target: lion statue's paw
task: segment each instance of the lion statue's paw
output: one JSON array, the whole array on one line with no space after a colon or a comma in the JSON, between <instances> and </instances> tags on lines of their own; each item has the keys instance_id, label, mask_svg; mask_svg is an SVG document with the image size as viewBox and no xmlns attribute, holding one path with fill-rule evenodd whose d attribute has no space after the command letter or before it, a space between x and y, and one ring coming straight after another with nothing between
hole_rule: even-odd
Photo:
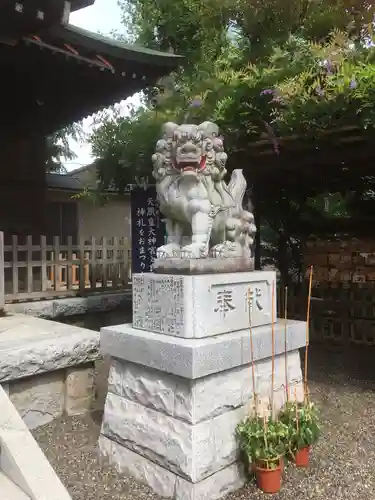
<instances>
[{"instance_id":1,"label":"lion statue's paw","mask_svg":"<svg viewBox=\"0 0 375 500\"><path fill-rule=\"evenodd\" d=\"M173 243L169 243L158 248L157 251L157 258L159 259L174 258L178 258L180 255L181 247L177 244Z\"/></svg>"},{"instance_id":2,"label":"lion statue's paw","mask_svg":"<svg viewBox=\"0 0 375 500\"><path fill-rule=\"evenodd\" d=\"M238 242L226 241L216 245L212 248L210 253L212 257L217 258L250 258L250 249Z\"/></svg>"},{"instance_id":3,"label":"lion statue's paw","mask_svg":"<svg viewBox=\"0 0 375 500\"><path fill-rule=\"evenodd\" d=\"M181 258L189 258L193 259L204 258L208 256L208 251L206 247L207 246L201 246L203 245L197 243L193 243L183 247L181 250Z\"/></svg>"}]
</instances>

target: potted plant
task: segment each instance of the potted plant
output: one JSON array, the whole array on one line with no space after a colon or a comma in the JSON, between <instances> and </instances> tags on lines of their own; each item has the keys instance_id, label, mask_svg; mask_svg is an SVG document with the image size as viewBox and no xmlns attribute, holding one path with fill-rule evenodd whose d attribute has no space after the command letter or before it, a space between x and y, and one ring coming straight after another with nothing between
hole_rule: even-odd
<instances>
[{"instance_id":1,"label":"potted plant","mask_svg":"<svg viewBox=\"0 0 375 500\"><path fill-rule=\"evenodd\" d=\"M265 493L276 493L281 489L283 456L285 452L285 443L288 436L288 428L285 424L278 420L272 420L272 418L263 418L256 416L247 418L237 426L236 432L240 445L240 449L246 454L249 464L254 466L255 475L258 487Z\"/></svg>"},{"instance_id":2,"label":"potted plant","mask_svg":"<svg viewBox=\"0 0 375 500\"><path fill-rule=\"evenodd\" d=\"M281 422L288 427L288 435L286 448L286 453L294 462L297 467L307 467L309 463L309 459L311 447L317 440L320 434L319 417L316 406L311 402L306 399L303 403L295 401L286 403L279 415Z\"/></svg>"}]
</instances>

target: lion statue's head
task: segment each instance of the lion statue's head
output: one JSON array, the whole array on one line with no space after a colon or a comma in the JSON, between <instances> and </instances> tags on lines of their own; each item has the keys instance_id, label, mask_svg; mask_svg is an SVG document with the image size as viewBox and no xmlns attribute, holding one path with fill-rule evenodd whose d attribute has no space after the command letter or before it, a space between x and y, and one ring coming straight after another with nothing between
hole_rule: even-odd
<instances>
[{"instance_id":1,"label":"lion statue's head","mask_svg":"<svg viewBox=\"0 0 375 500\"><path fill-rule=\"evenodd\" d=\"M211 122L206 121L199 125L185 124L179 125L169 122L164 125L162 131L162 136L157 142L155 152L152 157L153 167L153 174L157 181L158 181L169 175L176 176L210 176L216 181L222 180L226 172L225 166L227 161L227 155L224 150L223 140L219 135L219 130L217 125Z\"/></svg>"}]
</instances>

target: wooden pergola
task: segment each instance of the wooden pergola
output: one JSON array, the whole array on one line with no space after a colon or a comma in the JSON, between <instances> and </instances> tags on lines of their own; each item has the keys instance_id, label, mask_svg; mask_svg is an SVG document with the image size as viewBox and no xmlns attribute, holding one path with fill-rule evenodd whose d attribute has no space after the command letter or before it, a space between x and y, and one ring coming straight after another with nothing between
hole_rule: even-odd
<instances>
[{"instance_id":1,"label":"wooden pergola","mask_svg":"<svg viewBox=\"0 0 375 500\"><path fill-rule=\"evenodd\" d=\"M277 192L282 188L285 193L299 191L310 197L329 192L335 192L346 193L363 187L364 179L375 178L374 170L375 164L375 151L372 144L373 138L373 130L365 131L356 126L347 126L339 129L327 130L315 138L304 138L293 136L278 139L279 152L276 153L269 139L265 138L248 145L246 152L246 165L244 170L249 181L253 185L254 205L266 193L272 193L272 185ZM307 233L317 230L329 233L333 230L333 223L337 232L360 231L368 229L369 219L361 217L336 219L332 224L328 221L321 221L320 228L314 228L306 224L305 228Z\"/></svg>"},{"instance_id":2,"label":"wooden pergola","mask_svg":"<svg viewBox=\"0 0 375 500\"><path fill-rule=\"evenodd\" d=\"M301 255L305 271L312 263L314 278L310 333L312 341L326 342L347 345L375 346L373 298L375 290L375 234L374 230L375 216L375 202L370 196L368 202L361 199L358 211L354 210L350 217L324 217L312 220L295 221L301 238L306 244ZM374 130L364 130L355 125L321 132L316 138L287 137L278 139L280 154L276 154L270 140L266 137L249 145L246 154L247 162L244 169L248 180L253 186L255 213L260 225L263 213L257 213L257 204L264 208L266 203L272 204L277 193L293 197L297 190L301 196L313 197L323 193L355 193L375 189L375 153L373 145ZM288 282L288 317L295 319L306 320L308 285L306 278L301 284ZM256 260L258 268L260 263L260 242L262 235L261 230L257 236ZM280 316L285 315L283 294L285 282L281 285Z\"/></svg>"}]
</instances>

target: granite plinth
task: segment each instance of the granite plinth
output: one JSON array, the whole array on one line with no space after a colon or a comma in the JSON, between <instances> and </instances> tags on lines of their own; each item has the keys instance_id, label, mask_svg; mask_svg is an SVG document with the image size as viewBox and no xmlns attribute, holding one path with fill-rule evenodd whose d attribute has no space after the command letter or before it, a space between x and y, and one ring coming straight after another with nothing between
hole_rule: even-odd
<instances>
[{"instance_id":1,"label":"granite plinth","mask_svg":"<svg viewBox=\"0 0 375 500\"><path fill-rule=\"evenodd\" d=\"M253 327L270 324L276 316L276 299L273 303L274 310L272 315L272 286L276 281L276 275L274 271L254 271L250 272L198 275L194 276L150 273L138 274L133 274L133 328L173 336L187 338L203 338L248 329L250 314Z\"/></svg>"},{"instance_id":2,"label":"granite plinth","mask_svg":"<svg viewBox=\"0 0 375 500\"><path fill-rule=\"evenodd\" d=\"M251 356L249 332L248 328L237 332L199 339L186 339L134 329L131 324L125 324L102 328L100 334L100 348L103 353L124 360L190 379L195 379L243 365L251 362ZM253 353L255 362L271 356L271 348L272 330L271 325L253 328ZM301 321L289 320L286 325L287 351L293 351L305 346L306 323ZM275 355L284 353L284 338L285 324L284 320L278 320L275 326Z\"/></svg>"},{"instance_id":3,"label":"granite plinth","mask_svg":"<svg viewBox=\"0 0 375 500\"><path fill-rule=\"evenodd\" d=\"M239 452L235 434L236 425L249 413L254 401L249 334L249 330L201 339L178 338L134 329L129 324L101 329L101 349L112 356L108 390L99 442L100 453L118 468L147 484L160 495L178 500L214 500L242 486L246 480L239 462ZM271 402L272 360L271 325L254 328L255 389L258 401ZM290 321L287 327L287 377L290 390L295 390L299 399L303 399L303 385L299 349L305 345L305 322ZM284 404L286 387L284 337L284 322L278 321L275 330L275 362L273 402L276 410Z\"/></svg>"},{"instance_id":4,"label":"granite plinth","mask_svg":"<svg viewBox=\"0 0 375 500\"><path fill-rule=\"evenodd\" d=\"M255 400L253 390L265 410L271 401L276 412L285 402L287 384L299 399L303 399L303 386L299 349L305 345L306 322L272 320L276 317L276 300L272 300L272 289L276 279L275 271L218 273L213 274L173 273L149 273L133 275L133 324L101 328L100 343L102 352L112 357L107 396L99 442L100 453L119 469L131 474L161 495L178 500L215 500L242 486L246 480L239 462L239 452L235 434L236 425L250 412ZM251 319L254 346L251 353L249 329ZM275 355L274 374L272 378L272 351ZM193 266L192 262L180 262L180 266ZM255 365L252 379L252 359ZM285 361L285 334L287 357ZM272 347L273 334L276 341Z\"/></svg>"},{"instance_id":5,"label":"granite plinth","mask_svg":"<svg viewBox=\"0 0 375 500\"><path fill-rule=\"evenodd\" d=\"M246 272L254 270L254 259L238 258L232 257L234 258L205 258L200 259L178 258L162 258L154 260L153 268L156 273L163 274L188 275L195 275L223 273Z\"/></svg>"},{"instance_id":6,"label":"granite plinth","mask_svg":"<svg viewBox=\"0 0 375 500\"><path fill-rule=\"evenodd\" d=\"M220 498L227 494L240 488L245 484L247 477L241 464L237 462L221 470L198 483L193 483L149 460L101 434L99 438L99 448L101 457L114 466L124 474L129 474L141 483L146 484L154 491L162 497L171 498L178 500L212 500Z\"/></svg>"}]
</instances>

